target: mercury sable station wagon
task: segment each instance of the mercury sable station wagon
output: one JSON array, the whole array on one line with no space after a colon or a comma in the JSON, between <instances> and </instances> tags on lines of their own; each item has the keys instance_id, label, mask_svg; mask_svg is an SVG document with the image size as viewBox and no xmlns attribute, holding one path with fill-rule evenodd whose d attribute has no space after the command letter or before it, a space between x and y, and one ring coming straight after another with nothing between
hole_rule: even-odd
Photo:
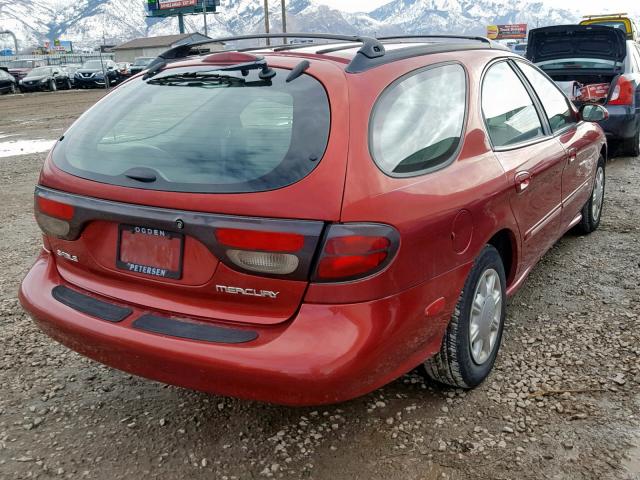
<instances>
[{"instance_id":1,"label":"mercury sable station wagon","mask_svg":"<svg viewBox=\"0 0 640 480\"><path fill-rule=\"evenodd\" d=\"M35 193L36 219L43 233L43 250L21 285L20 302L47 334L76 351L118 369L171 384L214 393L292 405L323 404L342 401L370 392L422 364L434 380L461 388L474 388L490 374L501 342L507 297L514 294L541 256L569 229L576 227L588 234L599 226L604 198L606 141L598 122L607 116L603 106L585 105L579 112L547 76L524 59L481 37L384 38L289 34L293 37L323 38L332 44L287 45L194 57L190 44L169 50L86 112L57 142L44 165Z\"/></svg>"}]
</instances>

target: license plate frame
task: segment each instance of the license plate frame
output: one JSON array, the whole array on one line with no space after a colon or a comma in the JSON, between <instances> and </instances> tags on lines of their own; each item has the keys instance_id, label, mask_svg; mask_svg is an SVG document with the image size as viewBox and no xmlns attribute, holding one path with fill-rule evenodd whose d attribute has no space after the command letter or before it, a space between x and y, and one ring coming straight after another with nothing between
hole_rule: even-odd
<instances>
[{"instance_id":1,"label":"license plate frame","mask_svg":"<svg viewBox=\"0 0 640 480\"><path fill-rule=\"evenodd\" d=\"M151 278L180 280L183 274L184 252L185 238L183 234L162 229L137 225L124 224L120 224L118 228L118 233L116 255L116 267L121 270L131 273L141 274ZM179 239L178 268L174 270L156 265L148 265L131 261L127 261L122 259L123 235L124 232L142 236L146 238L150 237L156 239L161 238L168 241Z\"/></svg>"}]
</instances>

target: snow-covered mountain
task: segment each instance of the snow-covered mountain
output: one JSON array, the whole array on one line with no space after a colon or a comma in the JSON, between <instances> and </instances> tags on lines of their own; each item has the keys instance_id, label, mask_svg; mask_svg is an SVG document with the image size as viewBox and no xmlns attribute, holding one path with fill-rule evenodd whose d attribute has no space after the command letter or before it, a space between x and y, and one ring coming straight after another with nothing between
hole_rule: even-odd
<instances>
[{"instance_id":1,"label":"snow-covered mountain","mask_svg":"<svg viewBox=\"0 0 640 480\"><path fill-rule=\"evenodd\" d=\"M370 13L348 13L319 4L312 0L287 0L289 31L326 32L349 34L400 34L453 33L484 34L485 26L494 23L527 23L531 26L572 23L578 19L575 12L552 7L540 1L484 0L394 0ZM31 47L58 38L69 40L81 45L96 45L103 42L118 43L139 36L178 33L177 19L151 19L146 17L146 0L0 0L0 30L8 29L16 33L22 46ZM219 14L209 16L209 36L216 36L260 32L264 27L263 0L222 0ZM270 15L273 32L281 30L280 0L271 0ZM187 31L203 31L202 15L186 17ZM10 45L9 37L0 37L0 47Z\"/></svg>"}]
</instances>

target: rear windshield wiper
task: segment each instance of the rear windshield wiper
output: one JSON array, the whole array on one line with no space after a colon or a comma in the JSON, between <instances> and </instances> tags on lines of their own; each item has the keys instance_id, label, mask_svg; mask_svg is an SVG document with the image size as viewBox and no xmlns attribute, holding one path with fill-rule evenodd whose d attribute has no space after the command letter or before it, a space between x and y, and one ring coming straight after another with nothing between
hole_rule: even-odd
<instances>
[{"instance_id":1,"label":"rear windshield wiper","mask_svg":"<svg viewBox=\"0 0 640 480\"><path fill-rule=\"evenodd\" d=\"M182 86L195 87L243 87L270 86L271 82L267 80L255 81L247 81L246 79L228 75L223 75L214 73L202 72L185 72L161 77L153 78L147 81L147 84L154 85Z\"/></svg>"}]
</instances>

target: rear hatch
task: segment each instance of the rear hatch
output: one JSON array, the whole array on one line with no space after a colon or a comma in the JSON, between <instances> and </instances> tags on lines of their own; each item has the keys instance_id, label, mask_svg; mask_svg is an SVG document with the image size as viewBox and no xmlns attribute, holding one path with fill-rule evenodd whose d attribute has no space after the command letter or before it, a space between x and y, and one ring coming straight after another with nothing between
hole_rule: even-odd
<instances>
[{"instance_id":1,"label":"rear hatch","mask_svg":"<svg viewBox=\"0 0 640 480\"><path fill-rule=\"evenodd\" d=\"M339 220L346 164L347 119L331 116L329 100L342 102L344 74L322 82L317 78L336 66L320 65L288 82L289 68L263 65L247 54L242 69L228 64L186 66L168 69L149 79L136 78L122 85L83 115L56 145L42 173L36 196L37 218L56 257L59 274L68 282L89 291L123 301L176 314L224 321L275 324L291 319L299 307L307 287L314 256L327 222Z\"/></svg>"},{"instance_id":2,"label":"rear hatch","mask_svg":"<svg viewBox=\"0 0 640 480\"><path fill-rule=\"evenodd\" d=\"M565 92L576 103L592 102L605 103L611 98L620 77L624 72L625 59L627 54L625 33L619 29L603 26L568 25L534 29L530 32L526 57L547 73Z\"/></svg>"}]
</instances>

